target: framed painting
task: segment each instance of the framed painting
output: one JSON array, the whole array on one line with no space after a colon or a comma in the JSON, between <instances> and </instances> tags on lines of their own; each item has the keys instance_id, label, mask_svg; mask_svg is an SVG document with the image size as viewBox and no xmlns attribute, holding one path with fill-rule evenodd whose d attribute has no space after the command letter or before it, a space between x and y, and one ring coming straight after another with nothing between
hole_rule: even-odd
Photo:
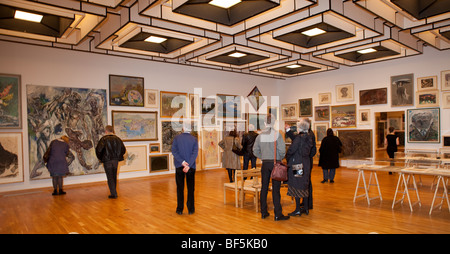
<instances>
[{"instance_id":1,"label":"framed painting","mask_svg":"<svg viewBox=\"0 0 450 254\"><path fill-rule=\"evenodd\" d=\"M149 149L150 153L160 153L160 143L150 143L149 145Z\"/></svg>"},{"instance_id":2,"label":"framed painting","mask_svg":"<svg viewBox=\"0 0 450 254\"><path fill-rule=\"evenodd\" d=\"M400 106L414 106L414 74L405 74L403 75L391 76L390 80L391 90L391 106L395 107Z\"/></svg>"},{"instance_id":3,"label":"framed painting","mask_svg":"<svg viewBox=\"0 0 450 254\"><path fill-rule=\"evenodd\" d=\"M158 122L157 116L157 112L145 111L115 111L111 111L112 117L112 124L116 135L124 141L147 141L158 140L158 130L157 126Z\"/></svg>"},{"instance_id":4,"label":"framed painting","mask_svg":"<svg viewBox=\"0 0 450 254\"><path fill-rule=\"evenodd\" d=\"M314 127L316 138L316 144L321 144L321 142L327 135L327 130L329 127L329 123L327 122L325 123L316 123L315 122Z\"/></svg>"},{"instance_id":5,"label":"framed painting","mask_svg":"<svg viewBox=\"0 0 450 254\"><path fill-rule=\"evenodd\" d=\"M298 100L299 106L299 117L312 117L313 105L312 98L308 98L304 99L300 99Z\"/></svg>"},{"instance_id":6,"label":"framed painting","mask_svg":"<svg viewBox=\"0 0 450 254\"><path fill-rule=\"evenodd\" d=\"M212 96L210 97L202 97L201 100L201 114L202 126L207 127L215 127L216 125L216 111L215 107L216 103L216 98Z\"/></svg>"},{"instance_id":7,"label":"framed painting","mask_svg":"<svg viewBox=\"0 0 450 254\"><path fill-rule=\"evenodd\" d=\"M253 125L254 127L254 131L259 130L261 130L265 128L265 123L267 116L267 114L266 114L247 113L246 112L245 116L247 123L247 130L249 130L248 126Z\"/></svg>"},{"instance_id":8,"label":"framed painting","mask_svg":"<svg viewBox=\"0 0 450 254\"><path fill-rule=\"evenodd\" d=\"M250 103L256 111L258 111L260 107L264 104L265 100L258 88L256 85L248 95L247 97Z\"/></svg>"},{"instance_id":9,"label":"framed painting","mask_svg":"<svg viewBox=\"0 0 450 254\"><path fill-rule=\"evenodd\" d=\"M184 118L183 120L179 121L161 121L162 143L162 152L165 153L170 153L171 151L172 143L175 136L182 133L183 131L183 121L189 121L191 124L191 133L194 137L198 138L198 121L194 121L190 120Z\"/></svg>"},{"instance_id":10,"label":"framed painting","mask_svg":"<svg viewBox=\"0 0 450 254\"><path fill-rule=\"evenodd\" d=\"M0 132L0 156L1 160L0 167L0 184L20 182L24 182L24 168L23 159L22 132L12 133Z\"/></svg>"},{"instance_id":11,"label":"framed painting","mask_svg":"<svg viewBox=\"0 0 450 254\"><path fill-rule=\"evenodd\" d=\"M109 74L109 90L110 106L127 106L144 107L144 78L140 77L135 77L115 75Z\"/></svg>"},{"instance_id":12,"label":"framed painting","mask_svg":"<svg viewBox=\"0 0 450 254\"><path fill-rule=\"evenodd\" d=\"M218 93L216 98L217 100L216 104L217 106L217 116L223 118L241 118L241 96L233 95L219 94Z\"/></svg>"},{"instance_id":13,"label":"framed painting","mask_svg":"<svg viewBox=\"0 0 450 254\"><path fill-rule=\"evenodd\" d=\"M450 70L444 70L446 71L441 71L441 90L444 91L450 91Z\"/></svg>"},{"instance_id":14,"label":"framed painting","mask_svg":"<svg viewBox=\"0 0 450 254\"><path fill-rule=\"evenodd\" d=\"M298 134L297 127L297 125L298 121L285 121L285 127L288 126L289 126L291 132L292 131L295 135ZM285 141L285 143L289 144L293 142L292 141L289 136L284 133ZM285 130L286 129L283 129L283 133Z\"/></svg>"},{"instance_id":15,"label":"framed painting","mask_svg":"<svg viewBox=\"0 0 450 254\"><path fill-rule=\"evenodd\" d=\"M145 107L150 108L158 108L158 90L149 89L145 89L145 98L144 103L145 101Z\"/></svg>"},{"instance_id":16,"label":"framed painting","mask_svg":"<svg viewBox=\"0 0 450 254\"><path fill-rule=\"evenodd\" d=\"M428 90L424 91L420 91L416 93L416 106L417 108L430 107L439 107L439 97L440 95L439 90Z\"/></svg>"},{"instance_id":17,"label":"framed painting","mask_svg":"<svg viewBox=\"0 0 450 254\"><path fill-rule=\"evenodd\" d=\"M412 143L440 143L440 108L425 108L421 109L407 109L407 142Z\"/></svg>"},{"instance_id":18,"label":"framed painting","mask_svg":"<svg viewBox=\"0 0 450 254\"><path fill-rule=\"evenodd\" d=\"M330 106L315 106L314 109L314 113L315 111L314 117L315 121L329 121L330 119Z\"/></svg>"},{"instance_id":19,"label":"framed painting","mask_svg":"<svg viewBox=\"0 0 450 254\"><path fill-rule=\"evenodd\" d=\"M366 105L387 104L387 88L378 88L376 89L360 90L359 93L359 98L360 104L361 106Z\"/></svg>"},{"instance_id":20,"label":"framed painting","mask_svg":"<svg viewBox=\"0 0 450 254\"><path fill-rule=\"evenodd\" d=\"M188 93L171 92L165 91L160 91L160 118L183 117L187 117L188 109Z\"/></svg>"},{"instance_id":21,"label":"framed painting","mask_svg":"<svg viewBox=\"0 0 450 254\"><path fill-rule=\"evenodd\" d=\"M22 129L21 104L21 75L0 74L0 129Z\"/></svg>"},{"instance_id":22,"label":"framed painting","mask_svg":"<svg viewBox=\"0 0 450 254\"><path fill-rule=\"evenodd\" d=\"M69 166L69 175L75 176L88 174L103 173L103 166L98 160L95 154L95 148L99 140L104 134L104 129L107 124L107 98L105 89L74 88L66 87L26 85L27 103L28 143L29 168L31 180L50 178L49 173L42 158L51 140L58 138L63 135L67 135L70 140L70 150L76 157Z\"/></svg>"},{"instance_id":23,"label":"framed painting","mask_svg":"<svg viewBox=\"0 0 450 254\"><path fill-rule=\"evenodd\" d=\"M442 94L442 108L446 108L446 109L450 108L450 92L445 92L443 93Z\"/></svg>"},{"instance_id":24,"label":"framed painting","mask_svg":"<svg viewBox=\"0 0 450 254\"><path fill-rule=\"evenodd\" d=\"M137 171L147 171L148 162L147 161L147 145L143 145L131 146L126 145L126 152L124 156L124 160L120 162L119 163L119 171L120 173Z\"/></svg>"},{"instance_id":25,"label":"framed painting","mask_svg":"<svg viewBox=\"0 0 450 254\"><path fill-rule=\"evenodd\" d=\"M291 120L299 118L297 117L298 113L297 114L298 108L298 104L296 103L292 103L294 104L282 104L281 107L281 119L284 120Z\"/></svg>"},{"instance_id":26,"label":"framed painting","mask_svg":"<svg viewBox=\"0 0 450 254\"><path fill-rule=\"evenodd\" d=\"M450 135L444 135L443 137L442 135L443 141L443 147L449 147L450 149Z\"/></svg>"},{"instance_id":27,"label":"framed painting","mask_svg":"<svg viewBox=\"0 0 450 254\"><path fill-rule=\"evenodd\" d=\"M428 77L423 77L417 78L417 89L418 91L431 90L435 90L439 89L438 87L437 80L437 76L430 76Z\"/></svg>"},{"instance_id":28,"label":"framed painting","mask_svg":"<svg viewBox=\"0 0 450 254\"><path fill-rule=\"evenodd\" d=\"M360 109L358 112L358 124L361 125L369 125L371 123L370 114L370 109Z\"/></svg>"},{"instance_id":29,"label":"framed painting","mask_svg":"<svg viewBox=\"0 0 450 254\"><path fill-rule=\"evenodd\" d=\"M328 93L320 93L318 94L318 98L319 104L331 104L331 92L326 92Z\"/></svg>"},{"instance_id":30,"label":"framed painting","mask_svg":"<svg viewBox=\"0 0 450 254\"><path fill-rule=\"evenodd\" d=\"M200 99L198 94L189 94L189 117L191 118L195 118L199 117L200 113Z\"/></svg>"},{"instance_id":31,"label":"framed painting","mask_svg":"<svg viewBox=\"0 0 450 254\"><path fill-rule=\"evenodd\" d=\"M345 128L356 127L356 104L349 104L347 105L343 105L331 106L331 128Z\"/></svg>"},{"instance_id":32,"label":"framed painting","mask_svg":"<svg viewBox=\"0 0 450 254\"><path fill-rule=\"evenodd\" d=\"M354 99L354 84L350 84L336 85L336 102L344 102L353 101Z\"/></svg>"},{"instance_id":33,"label":"framed painting","mask_svg":"<svg viewBox=\"0 0 450 254\"><path fill-rule=\"evenodd\" d=\"M150 155L149 158L149 169L150 173L153 173L161 171L168 171L169 169L169 154L162 154L158 155Z\"/></svg>"},{"instance_id":34,"label":"framed painting","mask_svg":"<svg viewBox=\"0 0 450 254\"><path fill-rule=\"evenodd\" d=\"M220 149L218 145L220 141L220 134L219 129L215 128L203 128L201 134L201 150L203 154L202 157L203 161L202 162L204 168L215 168L220 167Z\"/></svg>"},{"instance_id":35,"label":"framed painting","mask_svg":"<svg viewBox=\"0 0 450 254\"><path fill-rule=\"evenodd\" d=\"M274 116L277 121L278 119L278 107L276 107L268 106L267 109L267 113Z\"/></svg>"},{"instance_id":36,"label":"framed painting","mask_svg":"<svg viewBox=\"0 0 450 254\"><path fill-rule=\"evenodd\" d=\"M343 145L342 150L340 157L342 159L364 159L373 157L372 150L372 130L338 130L337 135L341 141Z\"/></svg>"}]
</instances>

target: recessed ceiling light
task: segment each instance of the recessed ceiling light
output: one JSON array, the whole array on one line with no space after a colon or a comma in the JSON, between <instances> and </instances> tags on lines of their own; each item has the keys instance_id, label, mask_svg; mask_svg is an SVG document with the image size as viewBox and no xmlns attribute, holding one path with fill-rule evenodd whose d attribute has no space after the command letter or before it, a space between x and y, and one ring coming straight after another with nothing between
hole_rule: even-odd
<instances>
[{"instance_id":1,"label":"recessed ceiling light","mask_svg":"<svg viewBox=\"0 0 450 254\"><path fill-rule=\"evenodd\" d=\"M223 8L230 8L232 6L237 4L241 2L241 0L213 0L209 2L209 4L217 6Z\"/></svg>"},{"instance_id":2,"label":"recessed ceiling light","mask_svg":"<svg viewBox=\"0 0 450 254\"><path fill-rule=\"evenodd\" d=\"M358 50L357 52L361 54L364 54L376 52L378 50L376 50L372 48L367 48L369 49Z\"/></svg>"},{"instance_id":3,"label":"recessed ceiling light","mask_svg":"<svg viewBox=\"0 0 450 254\"><path fill-rule=\"evenodd\" d=\"M301 33L308 36L314 36L319 35L327 32L323 30L318 28L314 28L303 32Z\"/></svg>"},{"instance_id":4,"label":"recessed ceiling light","mask_svg":"<svg viewBox=\"0 0 450 254\"><path fill-rule=\"evenodd\" d=\"M248 54L237 52L230 54L227 56L238 58L246 56Z\"/></svg>"},{"instance_id":5,"label":"recessed ceiling light","mask_svg":"<svg viewBox=\"0 0 450 254\"><path fill-rule=\"evenodd\" d=\"M33 22L40 23L43 17L43 15L36 14L22 11L17 10L16 9L14 18Z\"/></svg>"},{"instance_id":6,"label":"recessed ceiling light","mask_svg":"<svg viewBox=\"0 0 450 254\"><path fill-rule=\"evenodd\" d=\"M166 38L159 37L155 36L151 36L146 39L145 40L145 41L153 43L161 43L167 40Z\"/></svg>"},{"instance_id":7,"label":"recessed ceiling light","mask_svg":"<svg viewBox=\"0 0 450 254\"><path fill-rule=\"evenodd\" d=\"M291 65L286 66L286 68L291 68L291 69L295 68L299 68L302 66L297 64L293 64Z\"/></svg>"}]
</instances>

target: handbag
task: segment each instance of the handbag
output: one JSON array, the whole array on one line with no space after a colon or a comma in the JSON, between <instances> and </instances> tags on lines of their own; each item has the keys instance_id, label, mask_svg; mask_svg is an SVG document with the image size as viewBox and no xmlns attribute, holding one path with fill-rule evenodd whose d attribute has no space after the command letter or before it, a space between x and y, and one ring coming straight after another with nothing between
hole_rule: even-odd
<instances>
[{"instance_id":1,"label":"handbag","mask_svg":"<svg viewBox=\"0 0 450 254\"><path fill-rule=\"evenodd\" d=\"M286 165L281 162L277 162L276 159L276 137L275 135L274 150L274 165L273 169L271 173L271 177L273 180L280 181L286 181L288 180L288 176L287 172L288 168ZM276 136L276 131L275 134Z\"/></svg>"},{"instance_id":2,"label":"handbag","mask_svg":"<svg viewBox=\"0 0 450 254\"><path fill-rule=\"evenodd\" d=\"M233 141L232 152L239 156L240 156L244 155L243 149L239 149L237 145L235 143L235 138L233 138Z\"/></svg>"}]
</instances>

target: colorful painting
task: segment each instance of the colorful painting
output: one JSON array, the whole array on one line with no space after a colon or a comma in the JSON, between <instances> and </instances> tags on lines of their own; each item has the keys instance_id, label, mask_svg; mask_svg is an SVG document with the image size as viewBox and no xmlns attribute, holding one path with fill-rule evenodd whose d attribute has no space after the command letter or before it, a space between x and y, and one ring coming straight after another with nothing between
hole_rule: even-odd
<instances>
[{"instance_id":1,"label":"colorful painting","mask_svg":"<svg viewBox=\"0 0 450 254\"><path fill-rule=\"evenodd\" d=\"M439 99L440 93L439 95L439 90L431 90L429 91L421 91L416 93L416 101L417 105L416 106L417 108L430 107L439 107Z\"/></svg>"},{"instance_id":2,"label":"colorful painting","mask_svg":"<svg viewBox=\"0 0 450 254\"><path fill-rule=\"evenodd\" d=\"M141 111L112 111L112 124L114 128L115 134L119 137L124 141L149 141L158 139L157 128L157 112Z\"/></svg>"},{"instance_id":3,"label":"colorful painting","mask_svg":"<svg viewBox=\"0 0 450 254\"><path fill-rule=\"evenodd\" d=\"M350 105L345 105L331 106L331 128L339 128L356 127L356 104L348 104Z\"/></svg>"},{"instance_id":4,"label":"colorful painting","mask_svg":"<svg viewBox=\"0 0 450 254\"><path fill-rule=\"evenodd\" d=\"M47 148L51 141L64 135L68 136L70 140L70 150L76 156L69 166L70 175L83 175L104 172L103 166L98 160L95 154L95 147L104 133L104 129L107 123L107 116L106 93L106 89L95 89L62 87L27 85L27 109L30 174L30 179L34 179L49 178L50 176L42 158Z\"/></svg>"},{"instance_id":5,"label":"colorful painting","mask_svg":"<svg viewBox=\"0 0 450 254\"><path fill-rule=\"evenodd\" d=\"M217 94L217 116L225 118L225 117L230 118L240 118L241 116L241 96L233 95Z\"/></svg>"},{"instance_id":6,"label":"colorful painting","mask_svg":"<svg viewBox=\"0 0 450 254\"><path fill-rule=\"evenodd\" d=\"M219 137L220 133L219 130L215 128L203 128L201 134L201 139L202 145L201 145L203 156L202 155L204 168L215 168L220 166L220 150L218 145L220 136Z\"/></svg>"},{"instance_id":7,"label":"colorful painting","mask_svg":"<svg viewBox=\"0 0 450 254\"><path fill-rule=\"evenodd\" d=\"M119 163L119 171L120 173L136 171L146 171L147 169L147 145L130 146L126 145L126 152L124 156L124 160L120 162Z\"/></svg>"},{"instance_id":8,"label":"colorful painting","mask_svg":"<svg viewBox=\"0 0 450 254\"><path fill-rule=\"evenodd\" d=\"M0 167L0 184L9 183L19 182L23 182L24 178L23 156L22 143L22 133L10 133L0 132L0 156L1 160Z\"/></svg>"},{"instance_id":9,"label":"colorful painting","mask_svg":"<svg viewBox=\"0 0 450 254\"><path fill-rule=\"evenodd\" d=\"M0 128L5 128L14 129L22 127L21 112L21 79L20 75L0 74Z\"/></svg>"},{"instance_id":10,"label":"colorful painting","mask_svg":"<svg viewBox=\"0 0 450 254\"><path fill-rule=\"evenodd\" d=\"M430 143L440 143L440 108L426 108L422 109L407 109L407 142Z\"/></svg>"},{"instance_id":11,"label":"colorful painting","mask_svg":"<svg viewBox=\"0 0 450 254\"><path fill-rule=\"evenodd\" d=\"M160 116L163 118L177 117L178 118L183 117L187 117L188 110L188 100L187 93L170 92L164 91L160 91Z\"/></svg>"},{"instance_id":12,"label":"colorful painting","mask_svg":"<svg viewBox=\"0 0 450 254\"><path fill-rule=\"evenodd\" d=\"M329 121L330 119L330 106L316 106L314 112L315 110L315 121Z\"/></svg>"},{"instance_id":13,"label":"colorful painting","mask_svg":"<svg viewBox=\"0 0 450 254\"><path fill-rule=\"evenodd\" d=\"M113 75L109 75L109 82L110 104L112 106L129 106L144 107L144 94L145 96L144 87L144 78L140 77L134 77Z\"/></svg>"}]
</instances>

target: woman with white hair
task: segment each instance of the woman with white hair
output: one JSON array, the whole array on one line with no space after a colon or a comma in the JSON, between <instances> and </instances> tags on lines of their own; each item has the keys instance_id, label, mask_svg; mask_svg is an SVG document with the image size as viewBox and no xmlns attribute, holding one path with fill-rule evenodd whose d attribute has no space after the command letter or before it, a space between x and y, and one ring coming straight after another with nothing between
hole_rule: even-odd
<instances>
[{"instance_id":1,"label":"woman with white hair","mask_svg":"<svg viewBox=\"0 0 450 254\"><path fill-rule=\"evenodd\" d=\"M309 186L311 170L312 167L310 157L311 149L313 145L312 137L308 133L310 125L306 118L302 118L298 125L299 134L294 139L286 154L288 165L288 195L294 197L296 201L296 209L288 215L293 216L301 216L302 213L309 214ZM300 199L303 198L303 208L301 205Z\"/></svg>"}]
</instances>

